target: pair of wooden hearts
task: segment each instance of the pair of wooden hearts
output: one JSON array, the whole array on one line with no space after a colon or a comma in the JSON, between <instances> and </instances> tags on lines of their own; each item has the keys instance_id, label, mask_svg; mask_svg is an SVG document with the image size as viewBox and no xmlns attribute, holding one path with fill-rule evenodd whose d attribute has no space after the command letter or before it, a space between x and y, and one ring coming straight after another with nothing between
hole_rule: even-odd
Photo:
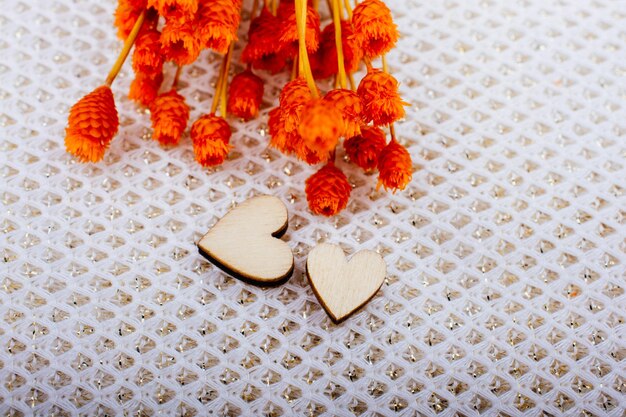
<instances>
[{"instance_id":1,"label":"pair of wooden hearts","mask_svg":"<svg viewBox=\"0 0 626 417\"><path fill-rule=\"evenodd\" d=\"M198 242L199 251L203 256L226 272L248 283L267 286L280 284L289 279L294 269L294 260L291 248L279 238L286 232L288 225L288 216L286 206L276 197L264 195L249 199L229 212L221 219ZM365 250L359 252L348 262L342 249L338 245L320 244L311 250L307 258L306 267L307 276L316 296L325 310L334 322L341 322L368 302L380 288L386 275L386 266L381 256L372 251Z\"/></svg>"}]
</instances>

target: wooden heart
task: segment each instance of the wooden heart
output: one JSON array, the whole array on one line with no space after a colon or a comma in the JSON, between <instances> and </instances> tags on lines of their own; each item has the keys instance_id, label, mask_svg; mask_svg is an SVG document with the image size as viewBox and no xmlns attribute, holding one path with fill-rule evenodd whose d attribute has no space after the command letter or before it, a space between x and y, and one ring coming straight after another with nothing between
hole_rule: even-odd
<instances>
[{"instance_id":1,"label":"wooden heart","mask_svg":"<svg viewBox=\"0 0 626 417\"><path fill-rule=\"evenodd\" d=\"M343 321L373 298L381 286L386 275L386 264L380 255L373 251L365 250L358 252L348 262L340 246L329 244L320 244L310 251L306 264L307 276L317 298L331 319L336 323Z\"/></svg>"},{"instance_id":2,"label":"wooden heart","mask_svg":"<svg viewBox=\"0 0 626 417\"><path fill-rule=\"evenodd\" d=\"M230 211L211 228L201 239L198 243L200 253L217 266L229 274L244 281L258 285L277 285L287 280L292 274L294 267L294 261L292 252L288 245L279 238L287 231L288 221L287 209L281 200L272 196L265 195L249 199Z\"/></svg>"}]
</instances>

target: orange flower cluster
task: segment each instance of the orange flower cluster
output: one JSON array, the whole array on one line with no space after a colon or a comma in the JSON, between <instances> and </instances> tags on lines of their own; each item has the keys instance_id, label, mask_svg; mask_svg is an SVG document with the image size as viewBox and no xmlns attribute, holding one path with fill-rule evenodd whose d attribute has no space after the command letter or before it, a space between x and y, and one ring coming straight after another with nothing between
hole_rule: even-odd
<instances>
[{"instance_id":1,"label":"orange flower cluster","mask_svg":"<svg viewBox=\"0 0 626 417\"><path fill-rule=\"evenodd\" d=\"M119 37L125 41L124 47L104 84L75 104L70 111L65 143L67 151L82 161L96 162L102 159L118 128L118 117L110 87L128 55L132 52L132 66L135 76L130 85L129 98L150 109L154 138L162 147L179 144L188 125L191 111L177 85L183 66L193 63L206 48L223 55L212 104L191 126L190 134L196 161L205 168L225 162L231 147L231 129L226 118L230 115L246 120L257 117L261 110L264 92L264 80L254 72L263 71L273 74L286 69L292 77L281 90L277 106L268 113L269 146L312 165L322 163L323 167L307 180L305 190L309 206L314 213L330 216L342 211L347 205L352 187L346 175L337 165L337 148L342 142L347 159L369 173L379 170L378 186L395 191L405 188L412 178L412 164L409 152L396 139L393 124L405 117L405 103L399 95L399 83L388 71L384 56L396 45L399 35L389 9L382 0L361 0L352 11L349 1L327 0L331 19L321 28L321 15L314 5L321 3L304 0L275 0L255 1L250 15L247 40L239 57L245 67L228 80L242 13L242 0L118 0L115 21ZM172 85L159 94L170 62L178 67ZM334 77L334 87L321 91L316 82ZM366 73L357 84L354 78L365 67ZM376 68L372 62L381 58L383 68Z\"/></svg>"}]
</instances>

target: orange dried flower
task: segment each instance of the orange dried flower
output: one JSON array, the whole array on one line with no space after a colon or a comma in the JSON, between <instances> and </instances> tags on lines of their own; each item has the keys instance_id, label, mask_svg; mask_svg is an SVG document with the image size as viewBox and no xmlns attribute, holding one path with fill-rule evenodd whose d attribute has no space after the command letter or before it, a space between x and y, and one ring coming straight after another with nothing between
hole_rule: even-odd
<instances>
[{"instance_id":1,"label":"orange dried flower","mask_svg":"<svg viewBox=\"0 0 626 417\"><path fill-rule=\"evenodd\" d=\"M143 73L137 73L130 86L129 95L128 95L130 99L144 106L148 106L149 107L158 95L158 92L163 81L163 75L161 71L155 75L151 75Z\"/></svg>"},{"instance_id":2,"label":"orange dried flower","mask_svg":"<svg viewBox=\"0 0 626 417\"><path fill-rule=\"evenodd\" d=\"M361 114L362 109L359 95L352 91L345 89L336 89L328 92L323 99L326 102L339 113L342 119L342 127L339 135L348 138L360 134Z\"/></svg>"},{"instance_id":3,"label":"orange dried flower","mask_svg":"<svg viewBox=\"0 0 626 417\"><path fill-rule=\"evenodd\" d=\"M194 122L191 129L191 137L196 161L200 164L205 167L217 165L223 163L226 158L231 147L229 143L231 135L231 129L227 122L221 117L211 114L205 114Z\"/></svg>"},{"instance_id":4,"label":"orange dried flower","mask_svg":"<svg viewBox=\"0 0 626 417\"><path fill-rule=\"evenodd\" d=\"M386 145L386 136L383 130L374 126L362 126L360 135L352 137L344 141L343 145L346 152L351 161L361 168L366 171L371 171L377 168L379 155Z\"/></svg>"},{"instance_id":5,"label":"orange dried flower","mask_svg":"<svg viewBox=\"0 0 626 417\"><path fill-rule=\"evenodd\" d=\"M393 76L379 69L371 69L361 81L358 87L357 92L361 100L363 107L363 120L367 123L372 122L376 125L388 125L405 116L404 106L408 104L402 100L398 92L398 82Z\"/></svg>"},{"instance_id":6,"label":"orange dried flower","mask_svg":"<svg viewBox=\"0 0 626 417\"><path fill-rule=\"evenodd\" d=\"M322 99L316 99L308 101L301 111L300 123L298 131L303 140L303 145L324 160L328 158L330 152L334 150L338 142L341 132L343 124L341 117L335 109Z\"/></svg>"},{"instance_id":7,"label":"orange dried flower","mask_svg":"<svg viewBox=\"0 0 626 417\"><path fill-rule=\"evenodd\" d=\"M335 37L334 23L330 22L324 29L321 34L320 46L316 53L310 56L313 73L316 78L325 79L338 73L338 61ZM358 66L362 57L362 53L355 39L352 35L352 25L350 21L341 20L342 47L344 58L344 65L347 73L351 73L358 70Z\"/></svg>"},{"instance_id":8,"label":"orange dried flower","mask_svg":"<svg viewBox=\"0 0 626 417\"><path fill-rule=\"evenodd\" d=\"M379 176L377 190L382 184L386 190L391 188L394 192L399 189L403 190L412 178L412 163L410 155L407 149L392 139L388 145L383 149L379 156L378 162Z\"/></svg>"},{"instance_id":9,"label":"orange dried flower","mask_svg":"<svg viewBox=\"0 0 626 417\"><path fill-rule=\"evenodd\" d=\"M160 40L163 53L166 59L174 61L177 65L187 65L196 60L200 53L201 47L196 35L193 20L186 19L168 19L162 31Z\"/></svg>"},{"instance_id":10,"label":"orange dried flower","mask_svg":"<svg viewBox=\"0 0 626 417\"><path fill-rule=\"evenodd\" d=\"M388 52L395 46L399 36L397 28L392 18L391 12L382 0L364 0L355 7L352 18L354 31L354 37L366 57L372 59Z\"/></svg>"},{"instance_id":11,"label":"orange dried flower","mask_svg":"<svg viewBox=\"0 0 626 417\"><path fill-rule=\"evenodd\" d=\"M96 162L101 160L111 141L117 132L119 124L118 116L112 92L109 86L100 86L74 104L70 110L66 131L65 146L67 151L78 158L82 162Z\"/></svg>"},{"instance_id":12,"label":"orange dried flower","mask_svg":"<svg viewBox=\"0 0 626 417\"><path fill-rule=\"evenodd\" d=\"M264 89L263 80L254 74L248 69L234 76L230 83L229 90L227 108L228 112L237 117L247 120L257 117L263 96Z\"/></svg>"},{"instance_id":13,"label":"orange dried flower","mask_svg":"<svg viewBox=\"0 0 626 417\"><path fill-rule=\"evenodd\" d=\"M189 16L195 14L198 9L198 0L147 0L148 7L156 9L161 16L168 18L172 17Z\"/></svg>"},{"instance_id":14,"label":"orange dried flower","mask_svg":"<svg viewBox=\"0 0 626 417\"><path fill-rule=\"evenodd\" d=\"M279 101L282 112L281 116L284 118L284 129L288 132L297 131L300 124L300 117L303 107L312 97L311 92L306 81L302 78L296 78L285 85L279 96Z\"/></svg>"},{"instance_id":15,"label":"orange dried flower","mask_svg":"<svg viewBox=\"0 0 626 417\"><path fill-rule=\"evenodd\" d=\"M264 7L259 15L251 21L248 33L248 42L243 50L241 58L244 63L250 64L256 69L268 70L273 73L277 73L284 68L286 62L283 54L279 53L276 46L278 42L279 32L277 29L280 23L278 18L271 13L268 9Z\"/></svg>"},{"instance_id":16,"label":"orange dried flower","mask_svg":"<svg viewBox=\"0 0 626 417\"><path fill-rule=\"evenodd\" d=\"M274 46L281 50L287 57L295 57L298 53L298 34L296 22L295 7L294 2L281 1L277 11L277 16L279 20L279 26L274 29L279 31L278 44ZM320 18L318 12L311 5L307 6L306 27L306 31L305 35L307 52L313 54L318 50L320 38Z\"/></svg>"},{"instance_id":17,"label":"orange dried flower","mask_svg":"<svg viewBox=\"0 0 626 417\"><path fill-rule=\"evenodd\" d=\"M118 37L121 39L126 39L130 33L138 17L145 8L145 0L118 0L118 4L114 14L114 24L118 31Z\"/></svg>"},{"instance_id":18,"label":"orange dried flower","mask_svg":"<svg viewBox=\"0 0 626 417\"><path fill-rule=\"evenodd\" d=\"M345 174L335 166L333 162L329 162L317 172L306 180L305 191L309 207L313 213L328 216L332 216L344 209L347 205L351 191L351 187Z\"/></svg>"},{"instance_id":19,"label":"orange dried flower","mask_svg":"<svg viewBox=\"0 0 626 417\"><path fill-rule=\"evenodd\" d=\"M206 48L210 48L219 53L226 53L231 42L237 40L237 31L240 21L240 16L241 2L230 0L212 0L201 2L198 14L198 27L199 43Z\"/></svg>"},{"instance_id":20,"label":"orange dried flower","mask_svg":"<svg viewBox=\"0 0 626 417\"><path fill-rule=\"evenodd\" d=\"M164 60L164 57L161 51L160 32L154 28L149 28L142 31L135 42L133 55L132 58L132 66L136 74L137 73L141 73L155 75L162 72Z\"/></svg>"},{"instance_id":21,"label":"orange dried flower","mask_svg":"<svg viewBox=\"0 0 626 417\"><path fill-rule=\"evenodd\" d=\"M153 138L164 146L177 144L180 140L185 129L189 118L189 108L186 103L184 97L176 92L173 88L171 91L159 95L150 107L153 130Z\"/></svg>"}]
</instances>

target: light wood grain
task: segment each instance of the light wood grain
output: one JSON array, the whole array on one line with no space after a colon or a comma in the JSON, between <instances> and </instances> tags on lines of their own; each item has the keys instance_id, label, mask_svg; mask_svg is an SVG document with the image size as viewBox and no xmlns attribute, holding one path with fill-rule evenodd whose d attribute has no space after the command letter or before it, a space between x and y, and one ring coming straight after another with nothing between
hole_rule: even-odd
<instances>
[{"instance_id":1,"label":"light wood grain","mask_svg":"<svg viewBox=\"0 0 626 417\"><path fill-rule=\"evenodd\" d=\"M286 243L279 239L287 229L288 223L288 215L286 207L281 200L275 197L264 195L247 200L229 212L197 242L201 254L226 272L244 281L259 285L277 285L287 280L293 272L294 262L292 251Z\"/></svg>"},{"instance_id":2,"label":"light wood grain","mask_svg":"<svg viewBox=\"0 0 626 417\"><path fill-rule=\"evenodd\" d=\"M358 252L348 261L340 246L325 243L317 246L310 251L306 264L307 270L307 276L316 296L323 307L332 320L337 323L343 321L373 298L381 286L386 275L386 264L380 255L375 252L367 250Z\"/></svg>"}]
</instances>

